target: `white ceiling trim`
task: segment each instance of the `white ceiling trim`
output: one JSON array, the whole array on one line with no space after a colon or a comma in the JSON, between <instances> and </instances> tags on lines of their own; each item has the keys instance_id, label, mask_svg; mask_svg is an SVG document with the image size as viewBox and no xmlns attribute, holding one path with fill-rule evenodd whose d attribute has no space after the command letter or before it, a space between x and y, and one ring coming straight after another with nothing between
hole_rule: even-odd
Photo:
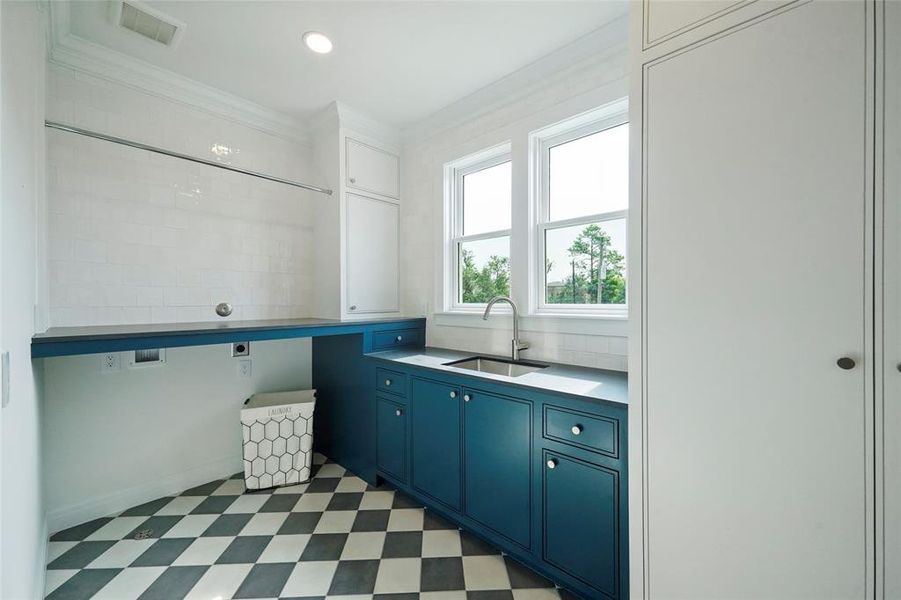
<instances>
[{"instance_id":1,"label":"white ceiling trim","mask_svg":"<svg viewBox=\"0 0 901 600\"><path fill-rule=\"evenodd\" d=\"M607 23L602 27L468 95L439 110L426 118L405 128L402 132L404 144L416 144L450 129L472 121L501 107L521 100L541 89L573 76L577 71L594 69L612 55L626 49L628 42L628 17L624 16Z\"/></svg>"},{"instance_id":2,"label":"white ceiling trim","mask_svg":"<svg viewBox=\"0 0 901 600\"><path fill-rule=\"evenodd\" d=\"M84 39L71 33L69 2L50 2L50 34L48 59L51 63L85 73L98 78L123 85L157 97L161 97L225 118L266 133L306 145L312 144L307 127L294 118L219 89L182 76L119 52Z\"/></svg>"}]
</instances>

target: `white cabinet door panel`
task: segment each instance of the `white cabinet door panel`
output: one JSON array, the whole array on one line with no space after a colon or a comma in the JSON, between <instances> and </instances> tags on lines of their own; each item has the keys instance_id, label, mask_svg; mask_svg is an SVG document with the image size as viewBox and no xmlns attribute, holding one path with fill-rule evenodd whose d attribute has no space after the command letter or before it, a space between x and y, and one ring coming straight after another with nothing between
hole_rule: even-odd
<instances>
[{"instance_id":1,"label":"white cabinet door panel","mask_svg":"<svg viewBox=\"0 0 901 600\"><path fill-rule=\"evenodd\" d=\"M392 312L398 312L398 234L399 208L397 204L354 194L347 194L347 306L349 314Z\"/></svg>"},{"instance_id":2,"label":"white cabinet door panel","mask_svg":"<svg viewBox=\"0 0 901 600\"><path fill-rule=\"evenodd\" d=\"M866 185L866 27L864 3L814 1L648 65L644 74L644 365L648 597L653 598L841 598L862 598L867 580L867 448L865 396L867 353L865 315L867 196ZM835 363L841 356L852 356L858 367L843 371Z\"/></svg>"},{"instance_id":3,"label":"white cabinet door panel","mask_svg":"<svg viewBox=\"0 0 901 600\"><path fill-rule=\"evenodd\" d=\"M882 501L884 537L884 592L881 597L888 599L901 598L901 171L899 167L901 163L901 2L885 2L885 117L884 159L880 169L884 176L885 230L883 246L884 266L882 270L884 285L881 316L884 326L881 402L883 403L884 425L882 429L884 488Z\"/></svg>"},{"instance_id":4,"label":"white cabinet door panel","mask_svg":"<svg viewBox=\"0 0 901 600\"><path fill-rule=\"evenodd\" d=\"M389 197L397 198L399 194L399 164L397 156L362 143L350 138L346 138L346 167L347 185L359 189Z\"/></svg>"}]
</instances>

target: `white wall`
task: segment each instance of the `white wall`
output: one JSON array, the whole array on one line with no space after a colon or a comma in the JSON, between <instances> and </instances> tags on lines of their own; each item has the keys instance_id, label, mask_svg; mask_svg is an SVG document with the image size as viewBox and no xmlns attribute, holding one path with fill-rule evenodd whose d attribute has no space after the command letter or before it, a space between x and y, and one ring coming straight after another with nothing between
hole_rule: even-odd
<instances>
[{"instance_id":1,"label":"white wall","mask_svg":"<svg viewBox=\"0 0 901 600\"><path fill-rule=\"evenodd\" d=\"M309 338L251 343L252 378L240 378L236 358L232 358L230 344L167 349L165 365L128 370L123 352L120 371L101 375L99 354L44 359L45 410L43 443L45 451L46 499L50 531L55 531L234 473L242 470L239 410L244 400L254 393L310 388L311 345Z\"/></svg>"},{"instance_id":2,"label":"white wall","mask_svg":"<svg viewBox=\"0 0 901 600\"><path fill-rule=\"evenodd\" d=\"M217 320L212 307L224 300L234 305L233 319L249 319L311 316L313 273L313 215L320 203L330 200L325 196L280 184L59 131L48 131L49 187L49 301L53 326ZM186 105L92 77L54 64L49 70L48 119L289 179L317 182L311 148L304 143L272 135ZM219 159L213 148L232 150Z\"/></svg>"},{"instance_id":3,"label":"white wall","mask_svg":"<svg viewBox=\"0 0 901 600\"><path fill-rule=\"evenodd\" d=\"M514 163L514 223L527 223L527 140L529 132L627 96L628 92L625 20L611 23L598 39L609 45L597 48L594 59L562 67L546 85L516 90L510 88L523 74L516 74L446 108L424 123L415 124L413 137L407 139L403 152L402 252L402 300L404 313L428 317L428 345L478 352L506 354L510 351L511 319L495 315L487 325L479 316L442 316L438 288L441 282L443 222L443 164L510 140ZM523 339L532 344L524 357L626 371L626 323L528 317L522 320ZM511 290L522 311L526 305L526 290ZM525 256L527 242L514 234L511 243ZM513 260L512 268L523 274L518 280L523 281L526 266ZM458 115L454 121L449 120L448 115Z\"/></svg>"},{"instance_id":4,"label":"white wall","mask_svg":"<svg viewBox=\"0 0 901 600\"><path fill-rule=\"evenodd\" d=\"M312 316L314 214L328 197L279 184L63 132L48 130L49 305L52 326L219 320L212 308L222 300L234 304L233 320ZM166 366L128 371L123 353L121 372L100 376L98 355L49 359L45 361L46 420L43 426L48 519L51 532L241 470L238 407L253 392L308 388L312 377L309 339L252 344L253 378L238 379L236 362L225 345L168 349ZM184 104L51 64L48 80L48 119L213 160L215 146L233 151L222 159L236 166L300 181L318 181L310 145L291 137L279 137Z\"/></svg>"},{"instance_id":5,"label":"white wall","mask_svg":"<svg viewBox=\"0 0 901 600\"><path fill-rule=\"evenodd\" d=\"M39 373L34 371L30 357L30 340L35 331L35 312L39 247L38 226L43 205L45 169L43 122L44 115L45 65L44 17L35 2L3 2L0 11L0 121L0 179L2 183L2 224L0 250L2 257L0 304L0 346L10 353L10 402L0 413L0 452L2 463L0 502L0 597L7 599L30 599L42 596L46 525L41 475L42 451L39 439L42 414L40 403Z\"/></svg>"}]
</instances>

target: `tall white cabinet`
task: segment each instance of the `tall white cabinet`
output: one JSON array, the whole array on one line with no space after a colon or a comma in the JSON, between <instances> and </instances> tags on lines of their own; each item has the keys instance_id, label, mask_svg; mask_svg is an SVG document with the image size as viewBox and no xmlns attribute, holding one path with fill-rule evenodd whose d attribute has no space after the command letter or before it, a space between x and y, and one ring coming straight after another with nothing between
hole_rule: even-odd
<instances>
[{"instance_id":1,"label":"tall white cabinet","mask_svg":"<svg viewBox=\"0 0 901 600\"><path fill-rule=\"evenodd\" d=\"M763 2L676 2L644 0L633 14L631 257L632 287L630 361L630 485L631 589L633 598L793 598L899 598L899 587L889 595L876 580L885 572L897 587L898 495L885 519L895 519L892 566L876 553L883 537L877 522L877 465L883 460L874 447L883 419L876 364L899 360L897 330L884 349L876 346L877 271L882 269L877 232L883 197L875 193L878 161L876 99L881 90L875 67L879 11L892 6L863 1ZM893 438L898 431L898 370L892 371L894 398L885 397L885 416L894 410ZM892 272L892 319L897 319L897 241ZM895 473L884 481L898 487L898 445L893 441ZM897 185L884 201L897 212ZM891 235L899 234L896 213Z\"/></svg>"},{"instance_id":2,"label":"tall white cabinet","mask_svg":"<svg viewBox=\"0 0 901 600\"><path fill-rule=\"evenodd\" d=\"M876 289L883 292L876 297L877 365L876 389L877 393L877 488L877 539L876 550L877 566L877 597L887 599L901 598L901 2L886 2L877 6L877 73L884 74L884 80L877 80L877 123L876 147L883 153L877 156L875 187L878 202L877 209L877 234Z\"/></svg>"},{"instance_id":3,"label":"tall white cabinet","mask_svg":"<svg viewBox=\"0 0 901 600\"><path fill-rule=\"evenodd\" d=\"M320 169L336 193L316 215L316 283L315 287L316 317L348 319L397 315L399 311L399 226L400 209L399 141L397 132L365 117L341 103L333 103L315 122L317 156Z\"/></svg>"}]
</instances>

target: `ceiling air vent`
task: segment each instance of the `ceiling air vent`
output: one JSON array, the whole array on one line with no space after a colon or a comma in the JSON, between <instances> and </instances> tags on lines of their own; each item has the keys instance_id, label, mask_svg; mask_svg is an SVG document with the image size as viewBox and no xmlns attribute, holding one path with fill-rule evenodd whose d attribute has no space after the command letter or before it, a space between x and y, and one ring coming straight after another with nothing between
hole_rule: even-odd
<instances>
[{"instance_id":1,"label":"ceiling air vent","mask_svg":"<svg viewBox=\"0 0 901 600\"><path fill-rule=\"evenodd\" d=\"M143 3L136 0L129 0L122 2L113 2L113 22L118 26L129 30L168 47L174 46L180 38L186 25L172 17L150 7Z\"/></svg>"}]
</instances>

